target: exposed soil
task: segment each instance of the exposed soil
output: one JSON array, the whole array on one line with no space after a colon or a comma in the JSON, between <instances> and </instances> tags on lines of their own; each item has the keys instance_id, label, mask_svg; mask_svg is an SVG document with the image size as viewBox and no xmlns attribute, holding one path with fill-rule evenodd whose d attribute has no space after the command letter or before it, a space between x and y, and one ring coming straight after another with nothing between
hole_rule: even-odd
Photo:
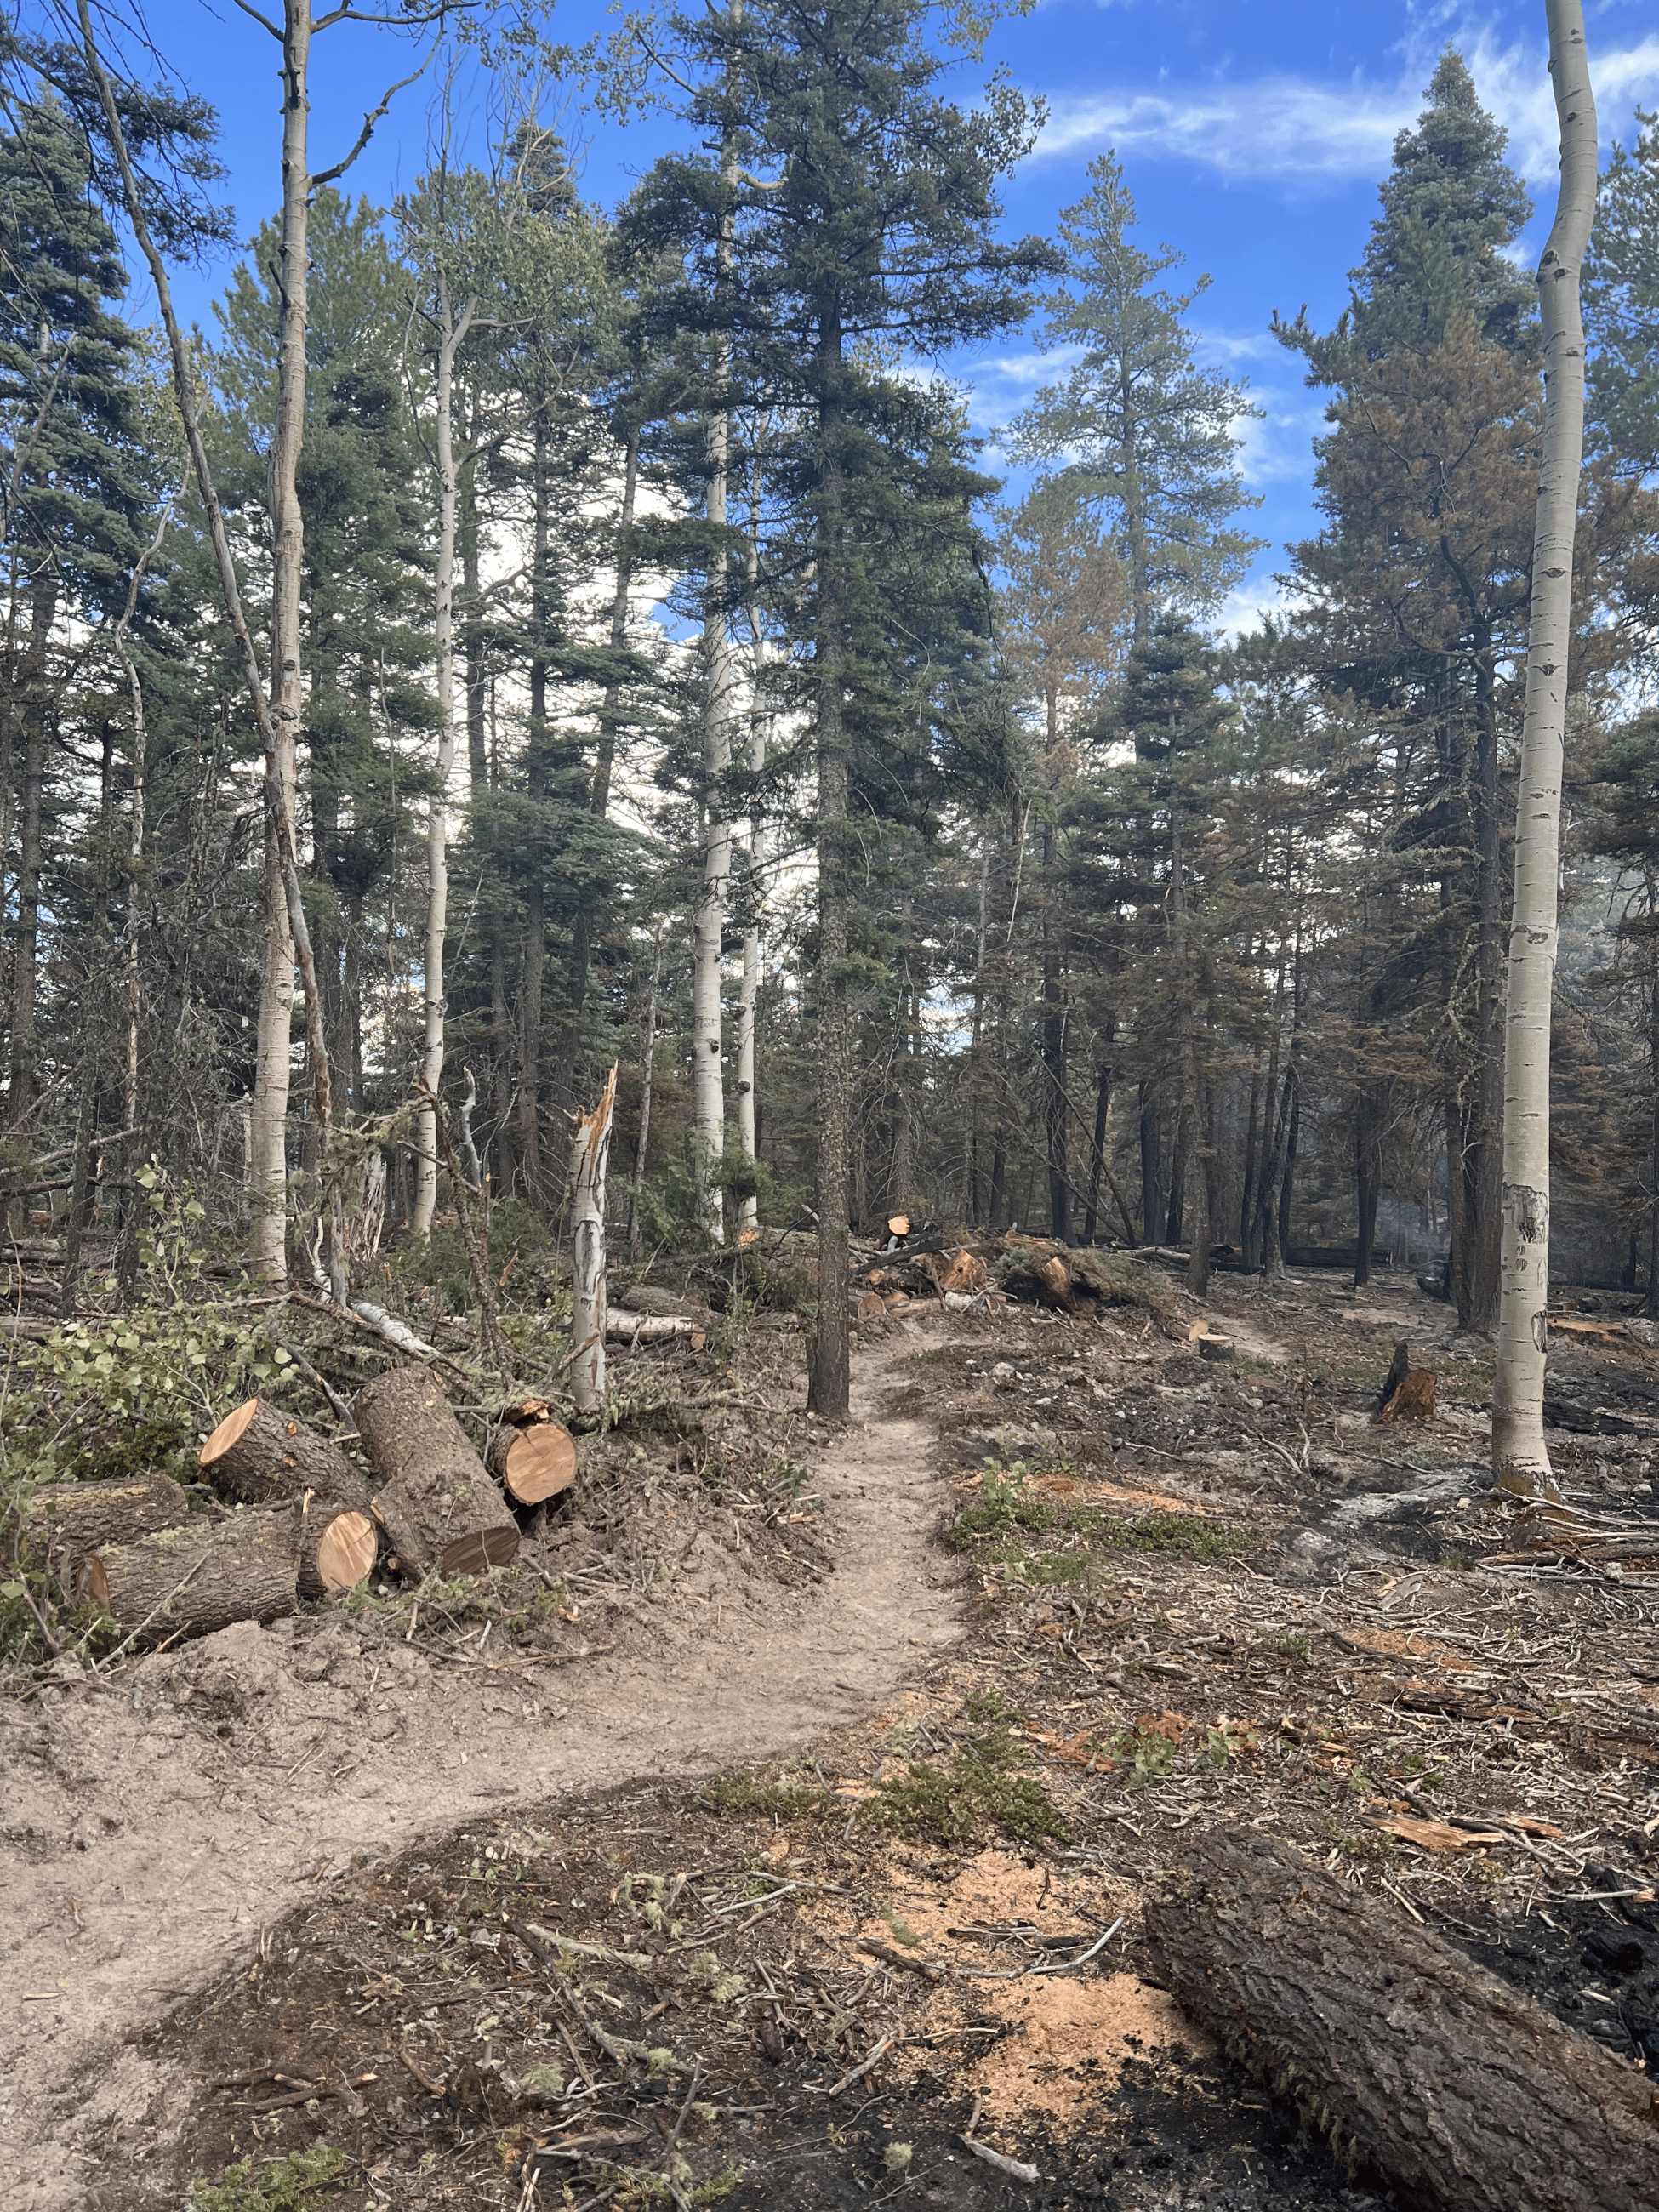
<instances>
[{"instance_id":1,"label":"exposed soil","mask_svg":"<svg viewBox=\"0 0 1659 2212\"><path fill-rule=\"evenodd\" d=\"M295 1903L363 1863L492 1808L765 1755L843 1720L896 1683L957 1633L957 1610L929 1540L939 1499L921 1425L901 1419L849 1431L814 1459L811 1497L769 1530L749 1528L702 1491L665 1483L646 1518L584 1573L580 1532L571 1556L550 1550L570 1601L503 1655L402 1641L407 1616L319 1611L265 1630L251 1622L129 1665L110 1683L69 1667L29 1702L0 1703L0 1774L6 1776L0 1869L6 1899L0 2008L10 2025L0 2070L0 2125L15 2190L40 2212L86 2202L88 2145L118 2128L125 2144L165 2134L173 2086L126 2039L200 1994ZM864 1412L902 1351L866 1362L854 1411Z\"/></svg>"},{"instance_id":2,"label":"exposed soil","mask_svg":"<svg viewBox=\"0 0 1659 2212\"><path fill-rule=\"evenodd\" d=\"M342 2206L857 2206L908 2197L925 2205L1336 2212L1393 2205L1376 2176L1352 2176L1174 2009L1140 1935L1139 1899L1194 1821L1253 1820L1468 1950L1632 2067L1658 2063L1659 1573L1533 1559L1486 1485L1487 1354L1403 1279L1363 1297L1312 1276L1272 1292L1224 1279L1209 1309L1240 1356L1211 1364L1167 1314L907 1316L860 1353L860 1409L869 1424L805 1459L823 1518L771 1516L782 1550L764 1574L744 1576L687 1492L669 1490L696 1592L650 1581L603 1624L615 1651L494 1674L362 1642L354 1622L317 1615L289 1633L235 1632L3 1718L22 1818L9 1813L14 1987L51 2000L22 2007L9 2118L33 2161L18 2202L106 2212L183 2204L190 2177L333 2145ZM1568 1492L1603 1513L1651 1515L1655 1355L1635 1338L1557 1340L1552 1389L1613 1421L1552 1439ZM1438 1368L1441 1419L1408 1431L1370 1423L1394 1340L1408 1334Z\"/></svg>"}]
</instances>

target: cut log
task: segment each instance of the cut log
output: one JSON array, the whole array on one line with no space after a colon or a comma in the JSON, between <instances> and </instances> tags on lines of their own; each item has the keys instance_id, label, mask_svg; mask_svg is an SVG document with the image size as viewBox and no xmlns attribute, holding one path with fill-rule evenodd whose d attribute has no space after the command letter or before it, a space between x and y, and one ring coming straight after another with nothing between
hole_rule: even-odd
<instances>
[{"instance_id":1,"label":"cut log","mask_svg":"<svg viewBox=\"0 0 1659 2212\"><path fill-rule=\"evenodd\" d=\"M300 1506L298 1587L301 1596L313 1600L340 1595L361 1585L373 1571L378 1555L380 1532L368 1511L307 1498Z\"/></svg>"},{"instance_id":2,"label":"cut log","mask_svg":"<svg viewBox=\"0 0 1659 2212\"><path fill-rule=\"evenodd\" d=\"M335 1444L264 1400L256 1398L242 1403L220 1422L202 1446L198 1462L215 1489L233 1500L251 1504L264 1504L299 1498L309 1492L342 1506L367 1510L374 1489L364 1470Z\"/></svg>"},{"instance_id":3,"label":"cut log","mask_svg":"<svg viewBox=\"0 0 1659 2212\"><path fill-rule=\"evenodd\" d=\"M516 1503L527 1507L541 1504L572 1487L576 1475L577 1458L574 1439L561 1424L552 1419L538 1419L520 1425L502 1425L492 1441L489 1455L489 1468Z\"/></svg>"},{"instance_id":4,"label":"cut log","mask_svg":"<svg viewBox=\"0 0 1659 2212\"><path fill-rule=\"evenodd\" d=\"M266 1622L291 1614L296 1607L298 1570L297 1522L294 1510L268 1511L247 1509L212 1522L202 1516L125 1545L104 1547L84 1559L75 1583L76 1599L108 1614L123 1635L143 1645L211 1633L244 1619Z\"/></svg>"},{"instance_id":5,"label":"cut log","mask_svg":"<svg viewBox=\"0 0 1659 2212\"><path fill-rule=\"evenodd\" d=\"M1226 1336L1207 1333L1196 1340L1197 1347L1200 1359L1210 1362L1224 1362L1232 1360L1236 1355L1235 1340Z\"/></svg>"},{"instance_id":6,"label":"cut log","mask_svg":"<svg viewBox=\"0 0 1659 2212\"><path fill-rule=\"evenodd\" d=\"M71 1577L88 1555L108 1545L125 1544L185 1522L190 1510L184 1489L169 1477L152 1474L125 1479L50 1485L35 1491L23 1507L23 1540L27 1549L44 1553L67 1577Z\"/></svg>"},{"instance_id":7,"label":"cut log","mask_svg":"<svg viewBox=\"0 0 1659 2212\"><path fill-rule=\"evenodd\" d=\"M682 1340L693 1340L699 1333L696 1322L690 1316L647 1314L611 1308L607 1313L604 1334L609 1340L634 1344Z\"/></svg>"},{"instance_id":8,"label":"cut log","mask_svg":"<svg viewBox=\"0 0 1659 2212\"><path fill-rule=\"evenodd\" d=\"M887 1314L887 1307L884 1297L876 1291L867 1291L860 1296L856 1310L855 1320L860 1325L884 1324Z\"/></svg>"},{"instance_id":9,"label":"cut log","mask_svg":"<svg viewBox=\"0 0 1659 2212\"><path fill-rule=\"evenodd\" d=\"M1647 2084L1443 1942L1311 1864L1289 1847L1248 1828L1214 1828L1199 1838L1146 1905L1146 1929L1165 1980L1188 2015L1215 2033L1256 2077L1290 2097L1349 2154L1368 2159L1412 2200L1455 2212L1653 2212L1655 2149Z\"/></svg>"},{"instance_id":10,"label":"cut log","mask_svg":"<svg viewBox=\"0 0 1659 2212\"><path fill-rule=\"evenodd\" d=\"M617 1302L617 1305L629 1312L645 1316L678 1317L690 1321L696 1317L694 1308L688 1299L653 1285L641 1283L626 1291Z\"/></svg>"},{"instance_id":11,"label":"cut log","mask_svg":"<svg viewBox=\"0 0 1659 2212\"><path fill-rule=\"evenodd\" d=\"M1395 1345L1391 1364L1377 1399L1374 1419L1385 1425L1399 1420L1432 1421L1437 1418L1435 1393L1436 1379L1433 1370L1414 1353L1408 1341L1403 1340Z\"/></svg>"},{"instance_id":12,"label":"cut log","mask_svg":"<svg viewBox=\"0 0 1659 2212\"><path fill-rule=\"evenodd\" d=\"M426 1367L407 1367L392 1370L363 1387L354 1401L353 1413L368 1455L382 1484L369 1509L386 1532L402 1573L417 1577L435 1568L450 1574L473 1573L512 1562L519 1546L519 1530L512 1513L457 1420L436 1376Z\"/></svg>"}]
</instances>

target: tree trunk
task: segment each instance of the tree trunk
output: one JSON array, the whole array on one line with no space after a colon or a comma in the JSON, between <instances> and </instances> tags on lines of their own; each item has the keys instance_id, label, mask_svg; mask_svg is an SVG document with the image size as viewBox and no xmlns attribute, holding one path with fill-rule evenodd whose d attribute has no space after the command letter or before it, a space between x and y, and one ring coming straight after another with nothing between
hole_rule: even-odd
<instances>
[{"instance_id":1,"label":"tree trunk","mask_svg":"<svg viewBox=\"0 0 1659 2212\"><path fill-rule=\"evenodd\" d=\"M811 1342L808 1408L827 1419L844 1421L850 1409L850 1304L848 1272L848 1181L852 1079L849 988L847 972L848 942L848 767L844 723L845 549L843 544L843 434L840 394L842 337L839 320L826 315L819 331L819 404L817 442L817 594L815 660L819 944L816 977L819 1035L817 1192L818 1226L817 1312Z\"/></svg>"},{"instance_id":2,"label":"tree trunk","mask_svg":"<svg viewBox=\"0 0 1659 2212\"><path fill-rule=\"evenodd\" d=\"M268 1622L294 1613L298 1601L298 1522L291 1509L277 1511L243 1510L210 1523L200 1516L129 1544L106 1547L85 1559L76 1581L76 1599L108 1614L122 1634L143 1646L209 1634L245 1620Z\"/></svg>"},{"instance_id":3,"label":"tree trunk","mask_svg":"<svg viewBox=\"0 0 1659 2212\"><path fill-rule=\"evenodd\" d=\"M1553 85L1560 134L1562 182L1555 219L1538 267L1547 397L1542 460L1537 503L1516 848L1515 895L1509 954L1504 1121L1502 1289L1492 1404L1493 1472L1498 1487L1524 1495L1559 1498L1543 1437L1550 1194L1549 1137L1551 1006L1556 949L1560 792L1572 615L1572 569L1584 402L1584 345L1579 295L1580 267L1595 216L1597 160L1596 119L1586 58L1581 0L1547 0Z\"/></svg>"},{"instance_id":4,"label":"tree trunk","mask_svg":"<svg viewBox=\"0 0 1659 2212\"><path fill-rule=\"evenodd\" d=\"M13 1133L24 1129L36 1101L38 1050L36 1006L39 961L40 902L42 869L42 814L48 735L49 705L46 692L46 651L57 606L57 590L50 574L36 578L30 592L31 627L24 673L25 732L17 884L17 911L13 957L10 1057L7 1125Z\"/></svg>"},{"instance_id":5,"label":"tree trunk","mask_svg":"<svg viewBox=\"0 0 1659 2212\"><path fill-rule=\"evenodd\" d=\"M532 465L532 635L526 759L526 793L531 811L531 859L520 978L515 1146L526 1199L535 1206L543 1197L540 1137L540 1082L545 927L542 865L544 836L541 816L548 795L547 659L549 526L548 442L544 412L537 410Z\"/></svg>"},{"instance_id":6,"label":"tree trunk","mask_svg":"<svg viewBox=\"0 0 1659 2212\"><path fill-rule=\"evenodd\" d=\"M231 1500L261 1506L301 1497L308 1491L339 1506L368 1507L374 1488L363 1469L335 1444L264 1400L254 1398L240 1405L219 1423L201 1447L198 1463L215 1489Z\"/></svg>"},{"instance_id":7,"label":"tree trunk","mask_svg":"<svg viewBox=\"0 0 1659 2212\"><path fill-rule=\"evenodd\" d=\"M639 1250L639 1199L647 1169L653 1096L653 1074L663 944L662 930L659 927L653 939L653 961L647 1000L646 1029L641 1057L641 1079L634 1177L629 1198L625 1243L631 1256Z\"/></svg>"},{"instance_id":8,"label":"tree trunk","mask_svg":"<svg viewBox=\"0 0 1659 2212\"><path fill-rule=\"evenodd\" d=\"M27 1493L21 1508L21 1534L25 1550L42 1552L67 1579L88 1554L106 1546L129 1544L146 1535L183 1524L189 1516L189 1502L182 1487L167 1475L148 1474L125 1478L48 1485Z\"/></svg>"},{"instance_id":9,"label":"tree trunk","mask_svg":"<svg viewBox=\"0 0 1659 2212\"><path fill-rule=\"evenodd\" d=\"M424 1030L420 1081L434 1099L441 1091L445 1055L445 964L447 889L447 799L457 748L454 693L455 649L453 610L458 510L453 428L454 364L474 316L476 301L470 298L458 313L451 304L447 272L441 266L437 274L438 341L434 404L434 431L439 522L434 574L434 643L438 726L435 788L428 802L427 906L423 982ZM413 1231L418 1235L428 1234L435 1213L438 1170L435 1106L422 1103L414 1116L417 1153Z\"/></svg>"},{"instance_id":10,"label":"tree trunk","mask_svg":"<svg viewBox=\"0 0 1659 2212\"><path fill-rule=\"evenodd\" d=\"M373 1498L372 1511L386 1531L401 1571L412 1579L435 1570L447 1574L472 1573L511 1563L519 1547L518 1525L450 1407L436 1375L426 1367L407 1366L389 1370L363 1387L353 1402L353 1413L367 1454L383 1486Z\"/></svg>"},{"instance_id":11,"label":"tree trunk","mask_svg":"<svg viewBox=\"0 0 1659 2212\"><path fill-rule=\"evenodd\" d=\"M1071 1243L1071 1205L1069 1184L1066 1089L1066 1020L1061 976L1061 926L1056 908L1053 877L1056 842L1054 823L1045 823L1042 834L1042 864L1043 890L1042 928L1042 1007L1041 1053L1043 1078L1043 1113L1049 1192L1050 1234L1064 1246Z\"/></svg>"},{"instance_id":12,"label":"tree trunk","mask_svg":"<svg viewBox=\"0 0 1659 2212\"><path fill-rule=\"evenodd\" d=\"M1651 2212L1653 2148L1647 2085L1450 1946L1275 1841L1247 1828L1214 1828L1200 1839L1146 1906L1146 1931L1163 1975L1186 2013L1221 2038L1232 2055L1276 2094L1287 2094L1350 2160L1372 2162L1409 2200L1455 2212Z\"/></svg>"},{"instance_id":13,"label":"tree trunk","mask_svg":"<svg viewBox=\"0 0 1659 2212\"><path fill-rule=\"evenodd\" d=\"M1091 1246L1096 1243L1109 1101L1109 1066L1103 1062L1098 1068L1087 1201L1083 1233L1084 1244Z\"/></svg>"},{"instance_id":14,"label":"tree trunk","mask_svg":"<svg viewBox=\"0 0 1659 2212\"><path fill-rule=\"evenodd\" d=\"M1139 1086L1139 1144L1141 1183L1142 1242L1149 1246L1160 1243L1162 1224L1161 1178L1157 1109L1145 1083Z\"/></svg>"},{"instance_id":15,"label":"tree trunk","mask_svg":"<svg viewBox=\"0 0 1659 2212\"><path fill-rule=\"evenodd\" d=\"M1362 1087L1356 1102L1354 1139L1357 1215L1355 1288L1369 1285L1380 1194L1380 1154L1375 1102L1369 1090Z\"/></svg>"},{"instance_id":16,"label":"tree trunk","mask_svg":"<svg viewBox=\"0 0 1659 2212\"><path fill-rule=\"evenodd\" d=\"M578 1116L572 1145L572 1399L579 1413L592 1415L603 1411L605 1374L605 1334L608 1298L605 1217L606 1175L617 1072L613 1063L599 1102L592 1112Z\"/></svg>"}]
</instances>

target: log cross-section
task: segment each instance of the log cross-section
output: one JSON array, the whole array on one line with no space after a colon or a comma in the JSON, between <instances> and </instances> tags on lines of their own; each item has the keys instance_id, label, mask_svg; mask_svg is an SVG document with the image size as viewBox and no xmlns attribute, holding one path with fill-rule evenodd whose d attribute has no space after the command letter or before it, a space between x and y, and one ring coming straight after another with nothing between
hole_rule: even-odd
<instances>
[{"instance_id":1,"label":"log cross-section","mask_svg":"<svg viewBox=\"0 0 1659 2212\"><path fill-rule=\"evenodd\" d=\"M1350 2156L1369 2161L1415 2203L1451 2212L1653 2212L1659 2204L1659 2136L1650 2124L1648 2084L1449 1945L1255 1830L1217 1828L1199 1838L1148 1903L1145 1923L1155 1959L1180 2005L1273 2089L1287 2095Z\"/></svg>"},{"instance_id":2,"label":"log cross-section","mask_svg":"<svg viewBox=\"0 0 1659 2212\"><path fill-rule=\"evenodd\" d=\"M518 1424L505 1420L491 1442L488 1463L511 1497L521 1506L534 1507L563 1492L574 1484L577 1468L576 1445L568 1431L555 1419L538 1418Z\"/></svg>"},{"instance_id":3,"label":"log cross-section","mask_svg":"<svg viewBox=\"0 0 1659 2212\"><path fill-rule=\"evenodd\" d=\"M383 1481L370 1509L386 1531L402 1572L418 1577L435 1568L447 1574L473 1573L512 1563L520 1544L517 1522L446 1399L442 1385L428 1368L412 1366L392 1370L364 1386L354 1401L353 1414L371 1463Z\"/></svg>"},{"instance_id":4,"label":"log cross-section","mask_svg":"<svg viewBox=\"0 0 1659 2212\"><path fill-rule=\"evenodd\" d=\"M264 1400L254 1398L236 1407L221 1421L202 1445L198 1462L205 1477L222 1496L247 1504L270 1504L301 1498L310 1492L340 1506L366 1511L373 1490L364 1470L335 1444Z\"/></svg>"}]
</instances>

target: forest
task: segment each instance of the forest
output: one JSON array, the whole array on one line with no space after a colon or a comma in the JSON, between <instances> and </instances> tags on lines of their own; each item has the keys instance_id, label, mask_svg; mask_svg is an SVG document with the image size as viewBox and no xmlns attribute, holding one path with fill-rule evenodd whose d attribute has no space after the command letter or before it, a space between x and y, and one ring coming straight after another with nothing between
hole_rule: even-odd
<instances>
[{"instance_id":1,"label":"forest","mask_svg":"<svg viewBox=\"0 0 1659 2212\"><path fill-rule=\"evenodd\" d=\"M1140 233L1129 169L1105 155L1052 240L1003 236L998 197L1040 120L1005 82L952 104L974 62L920 3L742 0L574 54L477 15L412 28L436 53L425 168L388 208L310 166L303 96L282 118L282 203L236 262L204 331L136 325L133 272L228 252L210 110L100 58L92 17L58 43L11 30L1 169L6 599L0 738L3 1193L31 1310L135 1297L160 1219L200 1230L179 1248L336 1296L398 1276L439 1310L477 1305L457 1243L448 1132L494 1252L541 1249L569 1229L569 1129L617 1069L611 1241L626 1251L734 1248L760 1223L817 1226L825 1251L905 1218L1188 1254L1200 1293L1213 1261L1273 1276L1296 1256L1437 1275L1465 1328L1490 1330L1498 1302L1504 959L1542 402L1534 287L1514 256L1532 204L1462 58L1449 47L1394 157L1339 325L1273 318L1323 402L1316 536L1284 550L1286 613L1223 636L1216 616L1260 548L1239 459L1249 394L1206 363L1196 313L1206 282ZM1573 594L1562 942L1552 1050L1557 1276L1659 1294L1659 720L1651 710L1659 451L1659 125L1644 115L1605 168L1584 283L1589 405ZM1055 372L999 434L1028 489L1006 497L940 360L1036 314ZM667 102L684 135L618 207L589 205L551 110L582 100ZM825 1277L823 1309L821 1402L844 1403L846 1319ZM315 24L293 7L270 30L302 94ZM463 100L489 116L485 165L455 155Z\"/></svg>"}]
</instances>

